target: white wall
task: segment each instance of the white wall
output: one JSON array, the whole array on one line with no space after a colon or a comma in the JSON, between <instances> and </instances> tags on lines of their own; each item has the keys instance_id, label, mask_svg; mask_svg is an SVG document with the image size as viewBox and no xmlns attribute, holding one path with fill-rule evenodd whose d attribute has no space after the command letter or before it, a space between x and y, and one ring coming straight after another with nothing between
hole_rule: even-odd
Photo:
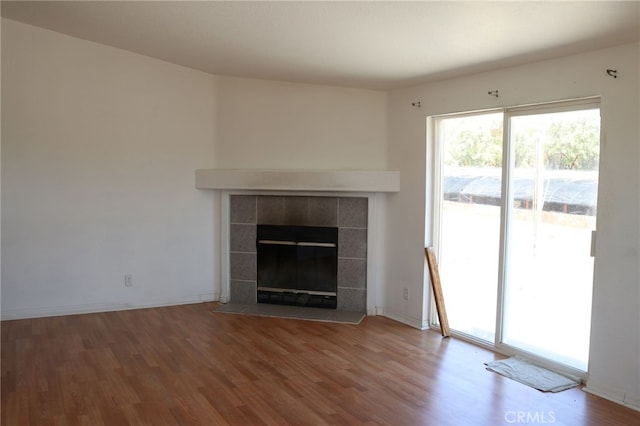
<instances>
[{"instance_id":1,"label":"white wall","mask_svg":"<svg viewBox=\"0 0 640 426\"><path fill-rule=\"evenodd\" d=\"M639 44L633 44L595 52L394 91L390 96L390 125L389 166L402 172L402 192L390 198L387 214L388 242L396 250L389 252L386 279L388 285L385 312L392 316L418 326L428 324L428 286L423 288L424 265L423 250L425 232L424 213L431 214L432 204L424 197L429 184L425 180L425 170L430 169L426 157L426 117L434 115L598 95L601 99L602 129L600 177L597 226L598 234L596 250L591 344L588 389L612 399L640 408L640 276L638 252L640 240L638 220L640 216L638 183L640 178L639 135ZM408 302L402 300L402 287L407 287L416 297ZM606 75L606 68L617 68L619 79L614 79ZM488 96L487 91L499 89L500 98ZM409 104L420 100L423 108L415 109ZM427 243L430 243L430 230L426 229Z\"/></svg>"},{"instance_id":2,"label":"white wall","mask_svg":"<svg viewBox=\"0 0 640 426\"><path fill-rule=\"evenodd\" d=\"M215 77L175 65L11 21L2 20L2 310L3 319L135 307L214 299L215 295L213 264L213 193L194 189L194 169L214 166L215 120ZM132 274L134 287L124 288L124 274Z\"/></svg>"},{"instance_id":3,"label":"white wall","mask_svg":"<svg viewBox=\"0 0 640 426\"><path fill-rule=\"evenodd\" d=\"M386 169L387 96L384 92L213 76L153 59L3 19L2 72L3 151L2 166L2 243L2 318L16 318L218 299L220 290L219 245L220 198L218 192L195 190L194 170L201 168L315 169ZM134 288L124 288L124 274L134 275Z\"/></svg>"},{"instance_id":4,"label":"white wall","mask_svg":"<svg viewBox=\"0 0 640 426\"><path fill-rule=\"evenodd\" d=\"M228 77L219 77L217 89L216 146L215 167L221 169L326 170L387 170L387 94L383 92L335 87ZM375 278L381 275L377 271L383 268L382 262L374 262L371 266L373 278L379 289L385 285ZM375 200L377 218L384 213L384 195L379 195ZM216 224L224 217L220 204L215 210ZM376 235L380 243L384 242L384 229L379 229ZM370 250L371 255L378 259L382 257L382 250ZM220 247L224 240L216 234L216 247ZM218 266L224 260L218 256L214 259ZM227 276L219 276L221 282ZM379 301L375 296L368 299Z\"/></svg>"},{"instance_id":5,"label":"white wall","mask_svg":"<svg viewBox=\"0 0 640 426\"><path fill-rule=\"evenodd\" d=\"M384 170L386 166L387 96L384 92L270 81L220 77L218 92L216 163L217 168L276 169L363 169Z\"/></svg>"}]
</instances>

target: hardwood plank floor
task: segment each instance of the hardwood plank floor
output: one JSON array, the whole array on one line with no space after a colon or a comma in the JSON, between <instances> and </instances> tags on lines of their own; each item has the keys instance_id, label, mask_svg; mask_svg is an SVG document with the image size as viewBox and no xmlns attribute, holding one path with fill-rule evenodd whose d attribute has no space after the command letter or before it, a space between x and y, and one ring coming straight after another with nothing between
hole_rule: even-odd
<instances>
[{"instance_id":1,"label":"hardwood plank floor","mask_svg":"<svg viewBox=\"0 0 640 426\"><path fill-rule=\"evenodd\" d=\"M382 317L366 317L360 325L351 325L214 313L215 304L208 303L160 308L1 322L1 419L3 425L122 425L131 424L154 425L281 425L285 424L448 425L548 424L565 425L640 425L640 413L576 389L547 395L485 370L483 364L501 356L453 338L443 339L436 332L420 331Z\"/></svg>"}]
</instances>

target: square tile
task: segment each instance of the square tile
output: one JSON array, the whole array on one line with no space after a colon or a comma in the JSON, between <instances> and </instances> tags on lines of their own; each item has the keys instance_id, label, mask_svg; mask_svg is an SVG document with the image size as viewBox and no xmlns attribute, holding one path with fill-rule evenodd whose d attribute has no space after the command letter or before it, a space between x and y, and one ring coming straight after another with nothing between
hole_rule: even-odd
<instances>
[{"instance_id":1,"label":"square tile","mask_svg":"<svg viewBox=\"0 0 640 426\"><path fill-rule=\"evenodd\" d=\"M257 215L256 196L246 195L230 195L230 223L240 223L255 224Z\"/></svg>"},{"instance_id":2,"label":"square tile","mask_svg":"<svg viewBox=\"0 0 640 426\"><path fill-rule=\"evenodd\" d=\"M367 229L349 228L339 228L339 238L338 257L350 258L367 259Z\"/></svg>"},{"instance_id":3,"label":"square tile","mask_svg":"<svg viewBox=\"0 0 640 426\"><path fill-rule=\"evenodd\" d=\"M309 197L308 202L308 224L311 226L338 226L338 198L334 197Z\"/></svg>"},{"instance_id":4,"label":"square tile","mask_svg":"<svg viewBox=\"0 0 640 426\"><path fill-rule=\"evenodd\" d=\"M338 211L339 213L338 221L338 226L343 227L350 227L367 228L368 216L368 198L345 197L339 199Z\"/></svg>"},{"instance_id":5,"label":"square tile","mask_svg":"<svg viewBox=\"0 0 640 426\"><path fill-rule=\"evenodd\" d=\"M337 301L337 310L355 312L366 312L366 293L365 289L338 288Z\"/></svg>"},{"instance_id":6,"label":"square tile","mask_svg":"<svg viewBox=\"0 0 640 426\"><path fill-rule=\"evenodd\" d=\"M308 197L298 196L288 196L284 198L284 225L308 225Z\"/></svg>"},{"instance_id":7,"label":"square tile","mask_svg":"<svg viewBox=\"0 0 640 426\"><path fill-rule=\"evenodd\" d=\"M248 280L253 281L257 280L257 253L244 253L230 252L230 280Z\"/></svg>"},{"instance_id":8,"label":"square tile","mask_svg":"<svg viewBox=\"0 0 640 426\"><path fill-rule=\"evenodd\" d=\"M263 224L280 225L284 224L284 197L278 196L257 196L257 224Z\"/></svg>"},{"instance_id":9,"label":"square tile","mask_svg":"<svg viewBox=\"0 0 640 426\"><path fill-rule=\"evenodd\" d=\"M245 252L256 253L256 225L250 224L230 224L230 252Z\"/></svg>"},{"instance_id":10,"label":"square tile","mask_svg":"<svg viewBox=\"0 0 640 426\"><path fill-rule=\"evenodd\" d=\"M257 304L257 286L255 281L244 281L232 280L230 283L230 302L236 304Z\"/></svg>"},{"instance_id":11,"label":"square tile","mask_svg":"<svg viewBox=\"0 0 640 426\"><path fill-rule=\"evenodd\" d=\"M366 288L366 281L367 265L365 259L342 259L338 259L338 287L362 288L361 289Z\"/></svg>"}]
</instances>

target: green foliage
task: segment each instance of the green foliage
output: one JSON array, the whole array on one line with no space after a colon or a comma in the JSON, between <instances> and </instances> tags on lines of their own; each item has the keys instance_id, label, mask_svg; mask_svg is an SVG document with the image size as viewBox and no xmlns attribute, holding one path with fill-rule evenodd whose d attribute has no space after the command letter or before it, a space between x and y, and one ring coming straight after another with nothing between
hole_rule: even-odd
<instances>
[{"instance_id":1,"label":"green foliage","mask_svg":"<svg viewBox=\"0 0 640 426\"><path fill-rule=\"evenodd\" d=\"M599 127L591 121L583 120L556 122L552 123L549 129L548 134L550 141L545 148L544 155L545 167L549 169L594 170L598 169L599 147L600 131Z\"/></svg>"},{"instance_id":2,"label":"green foliage","mask_svg":"<svg viewBox=\"0 0 640 426\"><path fill-rule=\"evenodd\" d=\"M480 167L484 166L489 167L501 167L502 147L501 137L493 137L490 135L466 131L460 133L454 147L452 147L451 154L456 166L469 167Z\"/></svg>"},{"instance_id":3,"label":"green foliage","mask_svg":"<svg viewBox=\"0 0 640 426\"><path fill-rule=\"evenodd\" d=\"M445 134L448 149L446 163L451 166L462 167L500 167L502 162L502 116L483 116L453 119L447 124Z\"/></svg>"},{"instance_id":4,"label":"green foliage","mask_svg":"<svg viewBox=\"0 0 640 426\"><path fill-rule=\"evenodd\" d=\"M597 170L598 166L600 133L599 121L583 116L568 116L561 120L554 119L549 115L540 115L522 119L513 135L515 144L514 151L516 168L533 168L536 164L536 149L542 148L542 158L545 169L568 170ZM454 119L445 126L445 137L447 141L446 165L462 167L501 167L502 159L502 117L488 116L473 117Z\"/></svg>"}]
</instances>

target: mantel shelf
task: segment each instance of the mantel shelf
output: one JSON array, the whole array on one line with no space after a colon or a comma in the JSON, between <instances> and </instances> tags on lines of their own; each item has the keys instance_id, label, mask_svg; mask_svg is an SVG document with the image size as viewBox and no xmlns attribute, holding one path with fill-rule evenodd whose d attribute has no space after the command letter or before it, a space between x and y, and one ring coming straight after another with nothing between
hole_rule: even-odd
<instances>
[{"instance_id":1,"label":"mantel shelf","mask_svg":"<svg viewBox=\"0 0 640 426\"><path fill-rule=\"evenodd\" d=\"M250 190L303 191L386 192L400 192L400 171L393 171L329 170L241 170L205 169L196 171L196 189Z\"/></svg>"}]
</instances>

